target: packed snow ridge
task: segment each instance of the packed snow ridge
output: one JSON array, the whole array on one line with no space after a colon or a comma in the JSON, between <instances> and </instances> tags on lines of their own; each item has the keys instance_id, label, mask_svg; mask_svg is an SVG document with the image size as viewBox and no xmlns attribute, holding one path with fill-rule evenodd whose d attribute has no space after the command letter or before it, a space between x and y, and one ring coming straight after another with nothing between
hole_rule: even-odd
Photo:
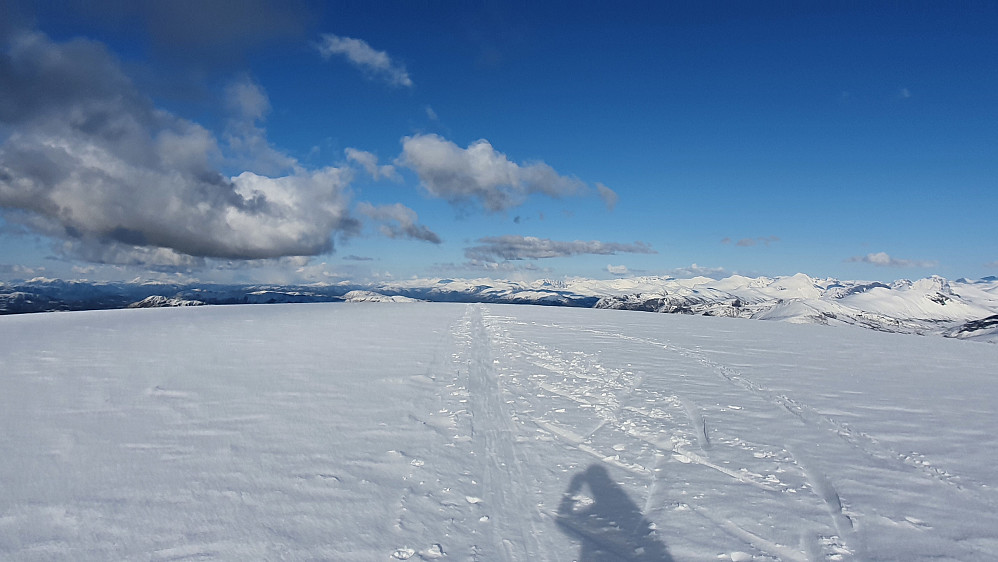
<instances>
[{"instance_id":1,"label":"packed snow ridge","mask_svg":"<svg viewBox=\"0 0 998 562\"><path fill-rule=\"evenodd\" d=\"M751 278L737 275L718 280L707 278L642 277L608 280L573 278L562 280L517 281L486 279L419 279L369 284L343 283L287 286L137 283L100 283L38 279L17 283L0 284L0 314L63 310L74 310L226 304L334 302L407 302L416 301L546 305L732 317L832 325L853 325L881 331L916 334L934 334L977 341L998 342L998 277L952 281L936 276L915 281L901 280L890 283L813 278L802 273L793 276Z\"/></svg>"}]
</instances>

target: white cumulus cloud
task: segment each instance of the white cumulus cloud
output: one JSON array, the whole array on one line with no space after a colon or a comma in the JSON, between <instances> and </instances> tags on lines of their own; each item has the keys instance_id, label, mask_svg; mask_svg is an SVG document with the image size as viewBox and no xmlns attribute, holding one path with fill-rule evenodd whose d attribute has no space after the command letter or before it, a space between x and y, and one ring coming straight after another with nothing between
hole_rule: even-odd
<instances>
[{"instance_id":1,"label":"white cumulus cloud","mask_svg":"<svg viewBox=\"0 0 998 562\"><path fill-rule=\"evenodd\" d=\"M939 264L934 261L912 260L894 258L885 252L879 252L877 253L871 253L865 256L855 256L847 259L846 262L855 262L866 263L881 267L904 268L914 267L915 268L925 268L934 267Z\"/></svg>"},{"instance_id":2,"label":"white cumulus cloud","mask_svg":"<svg viewBox=\"0 0 998 562\"><path fill-rule=\"evenodd\" d=\"M579 193L585 190L585 184L577 178L559 175L553 168L540 161L522 165L511 161L484 139L471 143L466 149L433 133L403 138L403 151L397 163L415 171L429 195L457 203L479 202L487 211L501 211L520 205L529 194L541 193L555 198Z\"/></svg>"},{"instance_id":3,"label":"white cumulus cloud","mask_svg":"<svg viewBox=\"0 0 998 562\"><path fill-rule=\"evenodd\" d=\"M216 137L202 126L154 107L150 99L139 92L101 43L79 39L60 44L39 33L19 33L0 52L0 127L7 131L0 145L0 209L7 220L60 240L65 251L97 263L150 263L181 267L196 265L201 258L258 259L320 254L332 250L334 235L354 232L358 223L348 214L350 169L326 168L306 171L296 161L271 148L256 123L270 107L263 90L248 80L238 82L228 90L228 98L237 115L226 146L244 156L270 154L268 169L281 169L279 174L264 174L262 169L251 169L229 178L218 171L221 163L229 163Z\"/></svg>"}]
</instances>

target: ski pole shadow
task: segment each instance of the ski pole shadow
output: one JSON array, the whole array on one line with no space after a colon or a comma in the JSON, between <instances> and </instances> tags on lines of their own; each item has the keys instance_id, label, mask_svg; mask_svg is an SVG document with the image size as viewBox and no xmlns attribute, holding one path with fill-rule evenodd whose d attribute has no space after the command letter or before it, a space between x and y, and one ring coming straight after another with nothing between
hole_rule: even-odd
<instances>
[{"instance_id":1,"label":"ski pole shadow","mask_svg":"<svg viewBox=\"0 0 998 562\"><path fill-rule=\"evenodd\" d=\"M673 562L665 544L656 537L650 523L618 484L611 479L608 472L602 465L593 463L584 471L574 475L559 505L556 522L562 532L582 542L578 562L601 562L622 561L645 562Z\"/></svg>"}]
</instances>

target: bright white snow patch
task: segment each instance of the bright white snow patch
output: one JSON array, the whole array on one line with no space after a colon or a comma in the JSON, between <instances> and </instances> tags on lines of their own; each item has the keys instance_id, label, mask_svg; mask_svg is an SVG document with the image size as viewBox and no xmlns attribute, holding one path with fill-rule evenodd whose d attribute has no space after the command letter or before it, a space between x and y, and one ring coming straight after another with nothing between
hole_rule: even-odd
<instances>
[{"instance_id":1,"label":"bright white snow patch","mask_svg":"<svg viewBox=\"0 0 998 562\"><path fill-rule=\"evenodd\" d=\"M994 559L998 554L998 471L995 467L998 346L853 329L582 309L420 303L404 306L324 304L126 310L1 317L0 335L0 560L320 559L325 560L835 560Z\"/></svg>"}]
</instances>

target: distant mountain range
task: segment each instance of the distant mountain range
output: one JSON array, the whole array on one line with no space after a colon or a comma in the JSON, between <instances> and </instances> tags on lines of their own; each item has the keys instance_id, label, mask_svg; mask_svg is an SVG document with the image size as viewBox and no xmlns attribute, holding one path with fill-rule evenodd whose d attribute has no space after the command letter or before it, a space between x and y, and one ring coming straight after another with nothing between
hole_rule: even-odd
<instances>
[{"instance_id":1,"label":"distant mountain range","mask_svg":"<svg viewBox=\"0 0 998 562\"><path fill-rule=\"evenodd\" d=\"M901 280L890 283L817 279L801 274L775 278L734 276L719 280L703 278L642 277L610 280L574 279L525 282L485 279L423 279L367 284L346 283L303 285L245 285L85 282L38 278L22 282L0 283L0 314L124 308L234 304L333 302L400 302L413 301L497 303L566 306L734 317L832 325L854 325L882 331L934 335L998 343L998 277L951 281L935 276L915 281Z\"/></svg>"}]
</instances>

